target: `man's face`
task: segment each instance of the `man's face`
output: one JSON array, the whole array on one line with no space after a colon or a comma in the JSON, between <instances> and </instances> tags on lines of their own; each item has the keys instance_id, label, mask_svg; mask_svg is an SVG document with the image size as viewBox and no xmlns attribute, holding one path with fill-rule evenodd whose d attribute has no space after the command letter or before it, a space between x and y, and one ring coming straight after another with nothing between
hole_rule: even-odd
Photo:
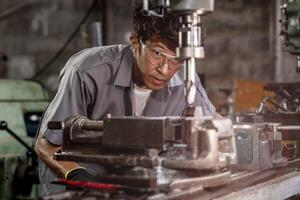
<instances>
[{"instance_id":1,"label":"man's face","mask_svg":"<svg viewBox=\"0 0 300 200\"><path fill-rule=\"evenodd\" d=\"M154 90L158 90L163 88L177 71L178 71L183 63L178 61L175 56L175 52L171 50L163 43L158 40L149 40L144 43L140 41L136 41L136 45L133 44L134 55L135 59L134 74L134 82L140 87L149 89Z\"/></svg>"}]
</instances>

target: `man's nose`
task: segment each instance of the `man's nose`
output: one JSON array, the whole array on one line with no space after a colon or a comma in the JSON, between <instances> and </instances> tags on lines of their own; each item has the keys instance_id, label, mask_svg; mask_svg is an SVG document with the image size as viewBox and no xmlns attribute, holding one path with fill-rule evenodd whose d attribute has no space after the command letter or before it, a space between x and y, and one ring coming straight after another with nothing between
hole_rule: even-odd
<instances>
[{"instance_id":1,"label":"man's nose","mask_svg":"<svg viewBox=\"0 0 300 200\"><path fill-rule=\"evenodd\" d=\"M158 68L160 73L164 75L167 75L169 70L168 63L168 61L166 57L165 60L164 58L161 64Z\"/></svg>"}]
</instances>

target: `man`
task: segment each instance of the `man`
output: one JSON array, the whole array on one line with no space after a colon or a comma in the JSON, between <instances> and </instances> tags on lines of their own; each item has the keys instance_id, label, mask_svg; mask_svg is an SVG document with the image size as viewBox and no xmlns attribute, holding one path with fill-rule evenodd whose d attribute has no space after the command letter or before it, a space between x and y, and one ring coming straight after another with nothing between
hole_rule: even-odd
<instances>
[{"instance_id":1,"label":"man","mask_svg":"<svg viewBox=\"0 0 300 200\"><path fill-rule=\"evenodd\" d=\"M163 17L156 14L154 9L147 14L139 4L135 10L133 21L133 32L130 46L119 45L87 49L71 57L62 71L60 78L60 85L57 93L44 115L35 149L43 162L40 162L40 178L43 191L46 195L63 189L57 186L51 185L50 181L57 177L61 177L73 180L91 180L97 175L104 173L104 169L99 166L83 163L56 161L52 159L53 154L59 150L62 143L62 137L61 132L47 129L47 121L61 121L70 116L82 115L94 120L99 120L109 113L113 116L129 116L133 115L154 116L182 116L186 107L184 88L182 62L176 58L175 51L178 41L178 23L176 17L171 14L167 14ZM215 109L208 99L206 94L198 78L196 83L197 89L196 104L201 110L200 115L215 115Z\"/></svg>"}]
</instances>

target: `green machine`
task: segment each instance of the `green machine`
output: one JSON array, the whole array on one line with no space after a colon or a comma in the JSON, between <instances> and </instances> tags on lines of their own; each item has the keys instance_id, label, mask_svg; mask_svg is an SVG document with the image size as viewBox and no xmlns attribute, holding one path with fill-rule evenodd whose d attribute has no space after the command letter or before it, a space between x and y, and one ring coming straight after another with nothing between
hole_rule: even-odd
<instances>
[{"instance_id":1,"label":"green machine","mask_svg":"<svg viewBox=\"0 0 300 200\"><path fill-rule=\"evenodd\" d=\"M40 119L49 102L49 97L45 88L37 82L30 80L22 80L0 79L0 161L0 199L37 199L39 195L39 191L37 171L37 162L35 154L32 150L33 143Z\"/></svg>"},{"instance_id":2,"label":"green machine","mask_svg":"<svg viewBox=\"0 0 300 200\"><path fill-rule=\"evenodd\" d=\"M282 13L282 18L280 21L282 25L282 29L281 36L288 51L292 54L296 55L297 59L297 66L296 70L299 74L300 72L300 0L283 0L282 3L281 9Z\"/></svg>"}]
</instances>

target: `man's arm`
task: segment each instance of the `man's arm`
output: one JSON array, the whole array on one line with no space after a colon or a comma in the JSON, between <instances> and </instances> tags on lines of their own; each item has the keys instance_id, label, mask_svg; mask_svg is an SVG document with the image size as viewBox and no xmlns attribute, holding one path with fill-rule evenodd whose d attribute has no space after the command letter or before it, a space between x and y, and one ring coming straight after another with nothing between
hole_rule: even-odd
<instances>
[{"instance_id":1,"label":"man's arm","mask_svg":"<svg viewBox=\"0 0 300 200\"><path fill-rule=\"evenodd\" d=\"M64 75L61 79L59 88L57 94L48 107L42 119L39 131L38 136L35 143L35 150L40 160L41 160L56 174L60 177L65 178L68 173L75 169L81 169L83 172L83 168L79 166L76 162L64 161L57 161L53 159L53 155L61 149L62 137L61 131L57 130L49 130L47 127L47 123L50 121L60 121L70 116L77 115L82 115L87 116L87 106L86 95L87 91L83 83L82 76L78 70L74 66L71 59L69 60L64 69Z\"/></svg>"},{"instance_id":2,"label":"man's arm","mask_svg":"<svg viewBox=\"0 0 300 200\"><path fill-rule=\"evenodd\" d=\"M39 158L54 172L61 178L65 178L67 174L71 171L80 167L76 162L64 161L57 161L53 159L53 154L59 151L61 148L60 146L56 146L50 143L44 138L40 135L39 135L36 141L35 146L35 150Z\"/></svg>"}]
</instances>

